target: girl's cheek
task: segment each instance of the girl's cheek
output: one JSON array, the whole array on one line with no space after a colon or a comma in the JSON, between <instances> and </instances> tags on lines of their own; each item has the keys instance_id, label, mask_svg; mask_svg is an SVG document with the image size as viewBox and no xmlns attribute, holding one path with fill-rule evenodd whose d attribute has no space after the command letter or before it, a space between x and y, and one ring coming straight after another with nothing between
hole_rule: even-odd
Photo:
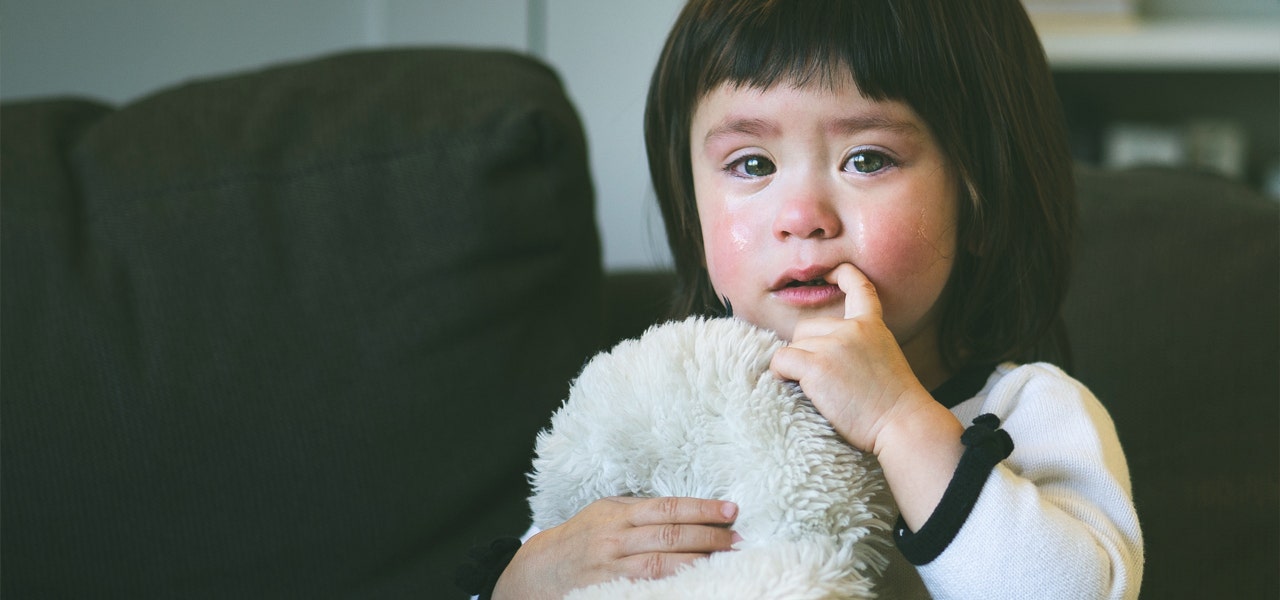
<instances>
[{"instance_id":1,"label":"girl's cheek","mask_svg":"<svg viewBox=\"0 0 1280 600\"><path fill-rule=\"evenodd\" d=\"M875 284L887 308L901 304L932 303L940 294L949 276L955 255L954 226L947 223L944 215L930 215L924 212L913 215L883 215L863 228L861 243L859 267Z\"/></svg>"},{"instance_id":2,"label":"girl's cheek","mask_svg":"<svg viewBox=\"0 0 1280 600\"><path fill-rule=\"evenodd\" d=\"M728 227L728 234L731 251L737 254L743 254L747 253L748 249L752 244L751 239L751 229L743 223L733 222Z\"/></svg>"},{"instance_id":3,"label":"girl's cheek","mask_svg":"<svg viewBox=\"0 0 1280 600\"><path fill-rule=\"evenodd\" d=\"M728 293L735 282L742 280L742 271L748 268L753 250L757 245L752 225L741 217L731 214L724 214L704 222L705 227L704 234L707 267L713 284L720 293Z\"/></svg>"}]
</instances>

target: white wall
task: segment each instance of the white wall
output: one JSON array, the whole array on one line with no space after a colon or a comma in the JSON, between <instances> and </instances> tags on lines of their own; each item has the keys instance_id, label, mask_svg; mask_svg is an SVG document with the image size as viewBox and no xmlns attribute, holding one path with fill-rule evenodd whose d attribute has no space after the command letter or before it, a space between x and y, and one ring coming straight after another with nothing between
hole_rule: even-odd
<instances>
[{"instance_id":1,"label":"white wall","mask_svg":"<svg viewBox=\"0 0 1280 600\"><path fill-rule=\"evenodd\" d=\"M648 0L644 2L603 2L599 0L550 0L547 15L547 59L562 75L571 98L579 108L589 138L591 166L596 185L598 214L604 239L604 260L607 269L648 268L670 264L670 255L650 183L642 131L643 114L649 79L667 32L684 1L680 0Z\"/></svg>"}]
</instances>

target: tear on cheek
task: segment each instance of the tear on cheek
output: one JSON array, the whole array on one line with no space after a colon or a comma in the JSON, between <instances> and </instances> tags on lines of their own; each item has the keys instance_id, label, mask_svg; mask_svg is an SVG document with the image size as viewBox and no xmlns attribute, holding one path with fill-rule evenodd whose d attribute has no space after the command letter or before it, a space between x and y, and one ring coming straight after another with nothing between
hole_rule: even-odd
<instances>
[{"instance_id":1,"label":"tear on cheek","mask_svg":"<svg viewBox=\"0 0 1280 600\"><path fill-rule=\"evenodd\" d=\"M707 260L724 266L731 263L743 261L755 246L751 228L745 224L727 219L723 219L715 223L704 231L704 248Z\"/></svg>"},{"instance_id":2,"label":"tear on cheek","mask_svg":"<svg viewBox=\"0 0 1280 600\"><path fill-rule=\"evenodd\" d=\"M743 252L747 250L750 245L749 241L750 237L749 231L747 227L741 224L736 224L730 227L729 234L733 248L739 252Z\"/></svg>"}]
</instances>

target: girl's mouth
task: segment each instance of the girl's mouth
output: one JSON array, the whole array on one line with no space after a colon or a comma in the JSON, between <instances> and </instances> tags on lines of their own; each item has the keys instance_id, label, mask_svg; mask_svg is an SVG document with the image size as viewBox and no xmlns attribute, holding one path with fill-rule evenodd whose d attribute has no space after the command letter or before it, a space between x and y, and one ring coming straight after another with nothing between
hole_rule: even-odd
<instances>
[{"instance_id":1,"label":"girl's mouth","mask_svg":"<svg viewBox=\"0 0 1280 600\"><path fill-rule=\"evenodd\" d=\"M791 280L774 291L774 297L786 304L798 308L806 309L824 307L832 303L837 302L843 297L843 293L838 286L829 282L822 278L816 278L807 280Z\"/></svg>"},{"instance_id":2,"label":"girl's mouth","mask_svg":"<svg viewBox=\"0 0 1280 600\"><path fill-rule=\"evenodd\" d=\"M829 285L829 283L822 278L816 278L806 281L791 281L784 286L785 288L804 287L811 287Z\"/></svg>"},{"instance_id":3,"label":"girl's mouth","mask_svg":"<svg viewBox=\"0 0 1280 600\"><path fill-rule=\"evenodd\" d=\"M818 264L792 268L781 274L773 281L770 289L777 291L799 288L819 288L834 284L828 279L834 267Z\"/></svg>"}]
</instances>

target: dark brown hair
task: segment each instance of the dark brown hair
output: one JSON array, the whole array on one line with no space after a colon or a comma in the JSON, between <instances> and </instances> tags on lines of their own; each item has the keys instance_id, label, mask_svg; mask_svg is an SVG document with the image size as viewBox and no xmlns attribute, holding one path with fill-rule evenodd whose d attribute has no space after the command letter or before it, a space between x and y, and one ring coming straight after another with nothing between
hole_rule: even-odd
<instances>
[{"instance_id":1,"label":"dark brown hair","mask_svg":"<svg viewBox=\"0 0 1280 600\"><path fill-rule=\"evenodd\" d=\"M940 334L943 358L955 369L965 364L1037 358L1037 348L1053 330L1068 283L1071 237L1075 219L1074 185L1062 111L1040 42L1019 0L690 0L676 20L652 77L645 113L645 137L651 176L664 220L678 278L674 317L722 311L706 271L691 170L690 135L692 113L703 96L723 83L763 88L778 84L832 83L847 70L863 95L874 100L897 100L909 105L930 129L959 182L958 257L943 295Z\"/></svg>"}]
</instances>

